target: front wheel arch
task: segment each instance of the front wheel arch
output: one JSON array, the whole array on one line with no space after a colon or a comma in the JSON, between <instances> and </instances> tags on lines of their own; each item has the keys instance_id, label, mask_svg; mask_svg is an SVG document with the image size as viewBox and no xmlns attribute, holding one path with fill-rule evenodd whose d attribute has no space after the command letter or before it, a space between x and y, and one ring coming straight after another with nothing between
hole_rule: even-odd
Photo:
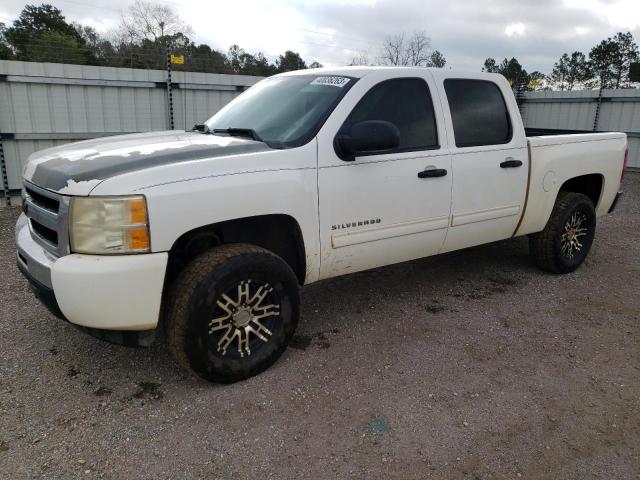
<instances>
[{"instance_id":1,"label":"front wheel arch","mask_svg":"<svg viewBox=\"0 0 640 480\"><path fill-rule=\"evenodd\" d=\"M230 383L245 379L262 372L277 360L284 351L296 328L299 316L299 288L293 271L280 257L262 248L245 244L228 244L213 248L192 260L179 274L167 296L163 323L169 348L180 365L211 382ZM271 293L276 296L266 299L272 304L266 312L261 295ZM256 330L263 333L264 338L253 334ZM233 318L223 313L232 310ZM247 286L254 280L252 290ZM269 288L261 290L265 284Z\"/></svg>"},{"instance_id":2,"label":"front wheel arch","mask_svg":"<svg viewBox=\"0 0 640 480\"><path fill-rule=\"evenodd\" d=\"M304 284L307 271L305 243L300 225L294 217L286 214L269 214L228 220L199 227L183 233L173 244L169 253L169 261L165 285L169 287L171 283L177 276L184 266L199 255L217 246L226 244L241 243L254 245L270 251L282 258L291 268L295 273L300 285Z\"/></svg>"}]
</instances>

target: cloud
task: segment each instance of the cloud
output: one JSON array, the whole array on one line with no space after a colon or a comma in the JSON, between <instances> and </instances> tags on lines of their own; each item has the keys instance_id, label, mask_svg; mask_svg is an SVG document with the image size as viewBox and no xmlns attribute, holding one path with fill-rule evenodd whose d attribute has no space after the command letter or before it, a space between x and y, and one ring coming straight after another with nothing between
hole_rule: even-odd
<instances>
[{"instance_id":1,"label":"cloud","mask_svg":"<svg viewBox=\"0 0 640 480\"><path fill-rule=\"evenodd\" d=\"M525 35L526 31L526 26L522 23L519 22L517 23L508 24L504 31L505 35L509 37L515 36L519 36L521 37Z\"/></svg>"},{"instance_id":2,"label":"cloud","mask_svg":"<svg viewBox=\"0 0 640 480\"><path fill-rule=\"evenodd\" d=\"M615 22L620 5L624 4L628 17L634 17L626 22L631 29L640 19L640 2L603 2L596 0L586 0L587 6L582 5L583 1L559 2L555 0L540 0L533 4L528 0L447 1L443 0L416 1L406 0L381 0L366 8L352 5L318 5L309 9L307 16L315 20L316 28L333 28L336 32L346 33L369 46L370 57L375 57L385 36L403 31L423 30L431 37L433 46L444 53L450 65L455 68L478 70L486 57L492 56L498 59L515 56L530 70L536 69L548 72L562 53L577 50L586 52L601 40L621 29L621 25ZM640 29L635 27L636 38L640 41ZM351 45L345 38L342 44Z\"/></svg>"},{"instance_id":3,"label":"cloud","mask_svg":"<svg viewBox=\"0 0 640 480\"><path fill-rule=\"evenodd\" d=\"M444 53L450 67L479 71L485 58L517 57L527 69L548 72L562 53L578 50L588 53L589 49L603 39L621 30L631 30L640 42L640 0L538 0L533 3L529 0L287 0L227 2L192 0L157 0L171 7L193 27L195 41L209 44L224 51L234 42L251 52L262 51L272 60L286 49L298 50L305 59L329 65L343 65L364 53L373 61L379 54L384 37L402 32L425 31L432 41L432 46ZM51 0L69 19L91 25L103 32L118 23L121 11L134 1L120 0L82 2L78 0ZM24 6L24 0L4 0L0 12L0 21L7 22L7 17L15 18Z\"/></svg>"}]
</instances>

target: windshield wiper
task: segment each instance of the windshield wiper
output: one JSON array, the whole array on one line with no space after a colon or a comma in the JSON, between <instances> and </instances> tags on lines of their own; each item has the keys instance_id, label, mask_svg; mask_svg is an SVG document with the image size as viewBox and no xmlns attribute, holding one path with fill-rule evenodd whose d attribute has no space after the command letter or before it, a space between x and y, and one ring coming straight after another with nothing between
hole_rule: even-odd
<instances>
[{"instance_id":1,"label":"windshield wiper","mask_svg":"<svg viewBox=\"0 0 640 480\"><path fill-rule=\"evenodd\" d=\"M258 134L255 130L248 128L228 128L224 129L214 129L210 132L214 133L224 133L233 136L247 137L260 142L265 142Z\"/></svg>"},{"instance_id":2,"label":"windshield wiper","mask_svg":"<svg viewBox=\"0 0 640 480\"><path fill-rule=\"evenodd\" d=\"M203 123L204 124L195 124L193 128L192 127L192 131L195 131L200 132L205 134L210 133L209 129L207 125Z\"/></svg>"}]
</instances>

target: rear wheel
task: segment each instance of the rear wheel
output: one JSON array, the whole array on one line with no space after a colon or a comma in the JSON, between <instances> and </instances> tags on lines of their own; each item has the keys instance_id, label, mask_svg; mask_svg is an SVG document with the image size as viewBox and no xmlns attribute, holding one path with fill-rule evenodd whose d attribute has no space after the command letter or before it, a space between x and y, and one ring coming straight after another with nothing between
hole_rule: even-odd
<instances>
[{"instance_id":1,"label":"rear wheel","mask_svg":"<svg viewBox=\"0 0 640 480\"><path fill-rule=\"evenodd\" d=\"M568 273L574 271L583 263L590 249L595 235L596 221L595 208L590 198L583 194L571 192L560 192L554 208L545 228L542 232L530 236L530 251L537 266L542 269L554 273Z\"/></svg>"},{"instance_id":2,"label":"rear wheel","mask_svg":"<svg viewBox=\"0 0 640 480\"><path fill-rule=\"evenodd\" d=\"M297 279L290 267L278 256L257 246L242 244L230 244L217 247L193 260L180 274L169 297L165 321L169 347L179 363L209 381L229 383L244 379L260 373L274 363L283 352L295 330L299 315L299 300Z\"/></svg>"}]
</instances>

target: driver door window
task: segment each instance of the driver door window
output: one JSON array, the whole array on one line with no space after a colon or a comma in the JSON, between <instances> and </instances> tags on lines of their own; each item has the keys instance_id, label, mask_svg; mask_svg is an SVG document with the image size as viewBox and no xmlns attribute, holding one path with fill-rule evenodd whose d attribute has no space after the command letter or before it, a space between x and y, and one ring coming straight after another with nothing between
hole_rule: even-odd
<instances>
[{"instance_id":1,"label":"driver door window","mask_svg":"<svg viewBox=\"0 0 640 480\"><path fill-rule=\"evenodd\" d=\"M383 120L394 124L400 132L400 145L395 151L409 151L434 149L439 148L435 116L431 97L427 83L423 80L418 78L403 78L389 80L379 83L368 91L351 112L340 129L340 133L348 133L352 125L366 120Z\"/></svg>"}]
</instances>

